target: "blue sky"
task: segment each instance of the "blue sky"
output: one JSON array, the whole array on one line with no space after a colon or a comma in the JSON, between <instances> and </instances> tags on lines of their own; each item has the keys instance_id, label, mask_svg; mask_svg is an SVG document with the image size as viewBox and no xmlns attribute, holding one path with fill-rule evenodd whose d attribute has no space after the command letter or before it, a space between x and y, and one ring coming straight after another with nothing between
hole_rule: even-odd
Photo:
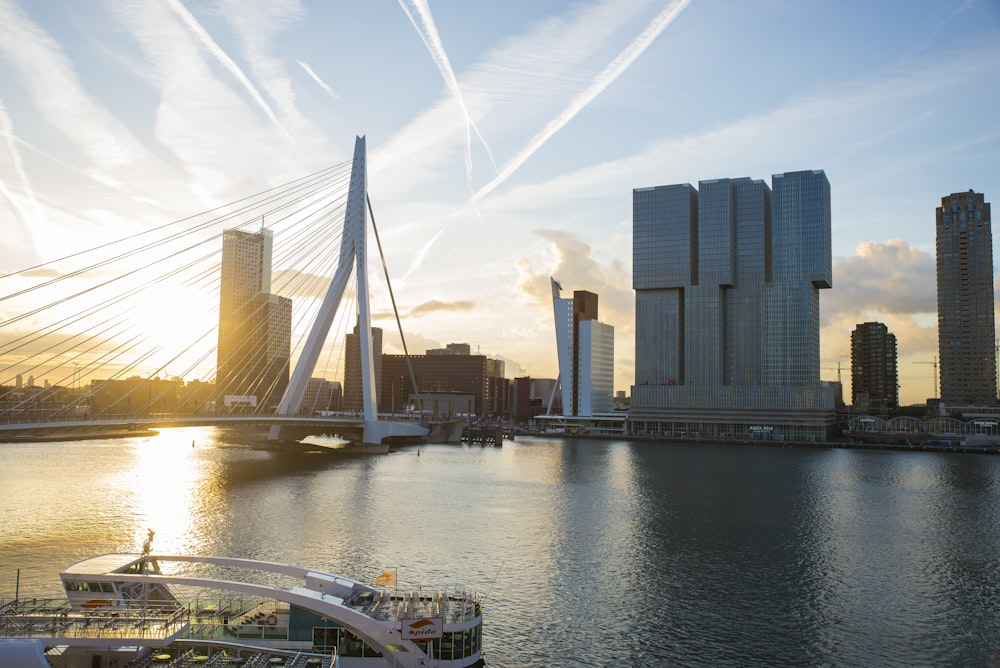
<instances>
[{"instance_id":1,"label":"blue sky","mask_svg":"<svg viewBox=\"0 0 1000 668\"><path fill-rule=\"evenodd\" d=\"M835 379L837 362L849 367L849 336L857 322L883 320L899 340L901 399L916 403L933 394L929 362L937 353L934 269L934 210L943 195L972 188L1000 202L1000 4L995 0L822 1L818 0L662 0L466 2L255 0L0 0L0 273L6 273L227 202L349 159L355 135L367 135L370 190L411 351L458 341L517 364L521 373L553 378L556 361L548 276L555 275L566 289L598 292L602 319L616 328L616 388L626 389L633 379L634 298L631 288L631 188L743 175L768 180L773 173L824 168L833 188L834 288L821 293L823 378ZM5 303L0 318L26 304Z\"/></svg>"}]
</instances>

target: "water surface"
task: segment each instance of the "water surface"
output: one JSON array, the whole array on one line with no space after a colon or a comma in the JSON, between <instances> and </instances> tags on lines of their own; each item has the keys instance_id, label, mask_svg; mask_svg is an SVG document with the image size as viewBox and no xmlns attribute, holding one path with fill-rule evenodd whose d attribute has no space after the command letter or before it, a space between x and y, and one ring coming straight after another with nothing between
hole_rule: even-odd
<instances>
[{"instance_id":1,"label":"water surface","mask_svg":"<svg viewBox=\"0 0 1000 668\"><path fill-rule=\"evenodd\" d=\"M431 445L357 459L253 450L215 429L176 429L151 438L68 443L0 444L0 596L11 598L19 568L21 593L58 593L58 572L75 561L107 551L137 551L152 527L155 552L224 555L306 565L367 581L394 567L403 586L461 587L487 593L484 639L488 662L495 666L823 666L1000 665L1000 456L966 454L691 445L524 438L501 448Z\"/></svg>"}]
</instances>

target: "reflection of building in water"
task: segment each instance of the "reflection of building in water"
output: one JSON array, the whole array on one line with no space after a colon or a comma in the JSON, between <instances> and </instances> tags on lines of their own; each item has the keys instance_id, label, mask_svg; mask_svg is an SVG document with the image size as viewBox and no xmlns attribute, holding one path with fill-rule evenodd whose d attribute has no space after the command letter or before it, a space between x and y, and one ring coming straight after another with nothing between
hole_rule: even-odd
<instances>
[{"instance_id":1,"label":"reflection of building in water","mask_svg":"<svg viewBox=\"0 0 1000 668\"><path fill-rule=\"evenodd\" d=\"M636 378L631 394L630 417L634 432L659 435L814 440L826 438L835 424L833 386L820 381L819 338L819 290L832 286L830 185L823 171L805 171L773 175L773 191L765 182L746 178L701 181L697 190L689 184L638 188L633 191L633 285L636 296Z\"/></svg>"}]
</instances>

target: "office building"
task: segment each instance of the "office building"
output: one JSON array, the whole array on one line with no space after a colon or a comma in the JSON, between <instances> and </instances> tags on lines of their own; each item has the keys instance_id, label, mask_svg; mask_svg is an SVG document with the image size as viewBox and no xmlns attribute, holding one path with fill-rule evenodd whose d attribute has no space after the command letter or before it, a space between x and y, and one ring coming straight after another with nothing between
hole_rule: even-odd
<instances>
[{"instance_id":1,"label":"office building","mask_svg":"<svg viewBox=\"0 0 1000 668\"><path fill-rule=\"evenodd\" d=\"M750 438L817 440L827 437L835 424L834 389L820 380L819 331L819 290L832 286L830 185L823 171L803 171L772 176L773 191L764 181L745 178L700 181L698 190L688 184L638 188L633 191L633 285L636 295L636 383L631 392L630 418L634 432L667 437Z\"/></svg>"},{"instance_id":2,"label":"office building","mask_svg":"<svg viewBox=\"0 0 1000 668\"><path fill-rule=\"evenodd\" d=\"M984 195L970 190L943 197L936 211L936 247L938 334L940 372L940 398L945 405L984 405L997 403L995 319L994 310L993 261L990 204L984 201Z\"/></svg>"},{"instance_id":3,"label":"office building","mask_svg":"<svg viewBox=\"0 0 1000 668\"><path fill-rule=\"evenodd\" d=\"M479 354L450 353L439 354L440 349L432 349L421 355L411 355L408 360L405 355L387 354L381 355L382 378L380 383L379 408L381 412L400 411L401 407L419 404L418 410L424 410L428 416L443 417L472 414L485 418L510 414L510 381L504 377L506 364L501 360L495 360ZM454 351L463 349L459 343L448 346ZM412 381L411 368L417 384L415 389Z\"/></svg>"},{"instance_id":4,"label":"office building","mask_svg":"<svg viewBox=\"0 0 1000 668\"><path fill-rule=\"evenodd\" d=\"M574 291L573 298L561 298L561 285L553 278L551 280L559 371L562 399L562 415L587 417L610 412L614 409L613 391L614 371L614 327L598 321L598 295L587 291Z\"/></svg>"},{"instance_id":5,"label":"office building","mask_svg":"<svg viewBox=\"0 0 1000 668\"><path fill-rule=\"evenodd\" d=\"M216 386L216 410L271 410L280 399L288 383L291 346L292 303L290 299L270 293L272 233L268 230L249 232L234 229L224 231L222 252Z\"/></svg>"},{"instance_id":6,"label":"office building","mask_svg":"<svg viewBox=\"0 0 1000 668\"><path fill-rule=\"evenodd\" d=\"M898 410L897 348L895 335L889 333L885 324L878 322L865 322L857 325L851 336L851 358L852 404L856 411L883 416L893 416Z\"/></svg>"}]
</instances>

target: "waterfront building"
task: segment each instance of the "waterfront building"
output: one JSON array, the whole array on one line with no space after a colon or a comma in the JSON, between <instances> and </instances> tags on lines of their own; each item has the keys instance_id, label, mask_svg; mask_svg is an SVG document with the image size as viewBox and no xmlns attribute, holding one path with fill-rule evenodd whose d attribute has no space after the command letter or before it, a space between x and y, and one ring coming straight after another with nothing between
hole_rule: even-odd
<instances>
[{"instance_id":1,"label":"waterfront building","mask_svg":"<svg viewBox=\"0 0 1000 668\"><path fill-rule=\"evenodd\" d=\"M445 348L429 349L424 353L427 355L471 355L471 346L467 343L449 343Z\"/></svg>"},{"instance_id":2,"label":"waterfront building","mask_svg":"<svg viewBox=\"0 0 1000 668\"><path fill-rule=\"evenodd\" d=\"M857 410L885 416L890 416L898 411L897 345L895 336L889 332L885 324L878 322L865 322L857 325L851 336L851 370L853 406Z\"/></svg>"},{"instance_id":3,"label":"waterfront building","mask_svg":"<svg viewBox=\"0 0 1000 668\"><path fill-rule=\"evenodd\" d=\"M636 293L636 377L631 392L630 417L633 433L683 437L824 440L836 422L833 386L820 380L819 331L819 291L832 286L830 185L823 170L775 174L770 188L764 181L741 178L700 181L698 190L689 184L636 188L633 192L633 287Z\"/></svg>"},{"instance_id":4,"label":"waterfront building","mask_svg":"<svg viewBox=\"0 0 1000 668\"><path fill-rule=\"evenodd\" d=\"M270 293L271 281L271 256L273 237L271 231L263 229L255 233L233 229L223 232L216 386L217 395L216 408L221 411L239 409L269 410L279 401L288 383L291 346L292 303L290 299Z\"/></svg>"},{"instance_id":5,"label":"waterfront building","mask_svg":"<svg viewBox=\"0 0 1000 668\"><path fill-rule=\"evenodd\" d=\"M308 381L301 404L300 412L307 414L312 414L335 409L340 403L340 393L341 383L334 381L329 381L324 378L313 377Z\"/></svg>"},{"instance_id":6,"label":"waterfront building","mask_svg":"<svg viewBox=\"0 0 1000 668\"><path fill-rule=\"evenodd\" d=\"M546 414L555 379L537 379L527 376L514 378L512 385L512 417L515 423L522 424L526 423L536 416ZM542 390L545 394L539 394Z\"/></svg>"},{"instance_id":7,"label":"waterfront building","mask_svg":"<svg viewBox=\"0 0 1000 668\"><path fill-rule=\"evenodd\" d=\"M364 409L362 382L362 366L359 324L356 324L352 332L345 335L345 357L343 396L343 410L361 413ZM383 395L381 391L382 368L382 341L383 329L376 327L371 327L371 347L374 370L374 390L376 394L376 403Z\"/></svg>"},{"instance_id":8,"label":"waterfront building","mask_svg":"<svg viewBox=\"0 0 1000 668\"><path fill-rule=\"evenodd\" d=\"M551 282L562 402L562 416L588 417L613 411L614 351L614 327L598 321L598 294L582 290L574 291L572 298L561 298L561 285L553 278Z\"/></svg>"},{"instance_id":9,"label":"waterfront building","mask_svg":"<svg viewBox=\"0 0 1000 668\"><path fill-rule=\"evenodd\" d=\"M433 410L433 399L424 400L424 396L439 395L438 416L452 409L454 414L471 412L483 418L510 414L509 380L504 377L506 364L501 360L495 360L479 354L452 353L438 354L427 350L427 354L410 356L390 354L381 355L382 378L380 383L379 408L381 412L398 411L411 403L411 398L418 398L427 412ZM467 395L472 398L471 406L462 398L460 402L442 400L445 395L462 396ZM417 388L413 387L410 368L416 378Z\"/></svg>"},{"instance_id":10,"label":"waterfront building","mask_svg":"<svg viewBox=\"0 0 1000 668\"><path fill-rule=\"evenodd\" d=\"M990 206L983 194L970 191L944 196L936 212L936 248L938 335L940 374L940 398L945 405L984 405L997 403L995 317L992 240Z\"/></svg>"}]
</instances>

